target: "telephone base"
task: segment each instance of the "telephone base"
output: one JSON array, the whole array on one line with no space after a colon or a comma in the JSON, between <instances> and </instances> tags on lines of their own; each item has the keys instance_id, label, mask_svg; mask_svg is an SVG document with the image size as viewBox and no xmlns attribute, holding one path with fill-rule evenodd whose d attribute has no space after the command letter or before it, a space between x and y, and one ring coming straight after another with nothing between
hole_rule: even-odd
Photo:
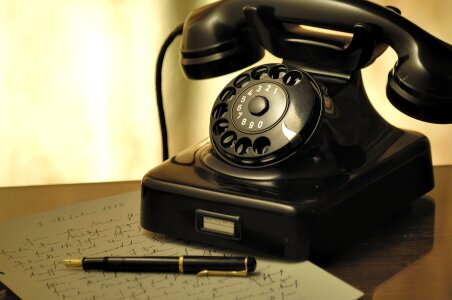
<instances>
[{"instance_id":1,"label":"telephone base","mask_svg":"<svg viewBox=\"0 0 452 300\"><path fill-rule=\"evenodd\" d=\"M423 195L433 187L433 173L428 140L422 135L411 132L403 132L400 136L383 151L379 158L356 170L323 177L308 177L271 169L266 172L243 171L241 177L231 176L229 171L222 172L220 160L212 153L210 143L203 142L166 161L147 173L142 181L141 225L144 229L182 239L252 253L258 253L298 260L310 259L314 260L329 257L339 249L395 213L410 205L412 201Z\"/></svg>"}]
</instances>

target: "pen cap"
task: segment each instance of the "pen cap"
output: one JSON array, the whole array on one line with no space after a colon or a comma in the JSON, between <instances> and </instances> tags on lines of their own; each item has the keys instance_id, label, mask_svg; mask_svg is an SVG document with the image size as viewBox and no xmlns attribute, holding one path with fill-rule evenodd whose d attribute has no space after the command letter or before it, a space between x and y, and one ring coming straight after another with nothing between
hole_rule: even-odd
<instances>
[{"instance_id":1,"label":"pen cap","mask_svg":"<svg viewBox=\"0 0 452 300\"><path fill-rule=\"evenodd\" d=\"M256 268L256 261L254 257L219 257L197 256L190 256L188 257L184 257L183 265L183 269L184 273L197 273L204 270L210 270L233 271L239 271L247 269L249 272L253 272Z\"/></svg>"}]
</instances>

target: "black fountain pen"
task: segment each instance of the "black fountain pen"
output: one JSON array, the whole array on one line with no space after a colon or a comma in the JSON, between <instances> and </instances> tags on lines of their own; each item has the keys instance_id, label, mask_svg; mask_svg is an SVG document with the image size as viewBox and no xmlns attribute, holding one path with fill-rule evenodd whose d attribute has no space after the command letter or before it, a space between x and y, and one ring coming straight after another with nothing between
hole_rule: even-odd
<instances>
[{"instance_id":1,"label":"black fountain pen","mask_svg":"<svg viewBox=\"0 0 452 300\"><path fill-rule=\"evenodd\" d=\"M196 274L200 276L205 275L232 276L247 276L249 272L253 272L256 268L256 259L253 257L234 257L212 256L145 256L143 257L106 257L94 258L85 257L81 259L67 259L62 262L68 267L81 267L85 270L99 270L117 272L170 272Z\"/></svg>"}]
</instances>

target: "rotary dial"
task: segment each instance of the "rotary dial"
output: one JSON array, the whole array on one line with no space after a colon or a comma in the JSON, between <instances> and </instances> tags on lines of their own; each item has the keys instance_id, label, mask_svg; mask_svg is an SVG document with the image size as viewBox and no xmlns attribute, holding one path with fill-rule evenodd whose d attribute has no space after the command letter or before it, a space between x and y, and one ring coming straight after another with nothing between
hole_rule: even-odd
<instances>
[{"instance_id":1,"label":"rotary dial","mask_svg":"<svg viewBox=\"0 0 452 300\"><path fill-rule=\"evenodd\" d=\"M260 66L250 69L239 75L226 86L215 101L211 114L210 131L211 140L215 150L226 159L242 165L257 166L263 165L280 160L308 139L317 125L321 116L323 99L317 84L308 74L294 67L281 64L271 64Z\"/></svg>"}]
</instances>

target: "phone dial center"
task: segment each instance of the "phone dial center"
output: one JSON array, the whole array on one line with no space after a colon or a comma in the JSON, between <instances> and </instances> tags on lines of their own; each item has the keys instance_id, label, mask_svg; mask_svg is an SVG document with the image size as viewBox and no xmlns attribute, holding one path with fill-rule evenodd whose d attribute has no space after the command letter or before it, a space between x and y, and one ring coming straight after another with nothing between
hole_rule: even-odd
<instances>
[{"instance_id":1,"label":"phone dial center","mask_svg":"<svg viewBox=\"0 0 452 300\"><path fill-rule=\"evenodd\" d=\"M239 130L243 132L254 133L261 132L277 124L284 114L285 111L288 104L288 98L285 89L281 86L272 82L261 82L246 88L236 99L232 108L231 116L234 126Z\"/></svg>"},{"instance_id":2,"label":"phone dial center","mask_svg":"<svg viewBox=\"0 0 452 300\"><path fill-rule=\"evenodd\" d=\"M269 103L267 99L265 97L259 96L255 96L248 104L248 109L252 115L257 116L261 116L267 111L269 107Z\"/></svg>"}]
</instances>

